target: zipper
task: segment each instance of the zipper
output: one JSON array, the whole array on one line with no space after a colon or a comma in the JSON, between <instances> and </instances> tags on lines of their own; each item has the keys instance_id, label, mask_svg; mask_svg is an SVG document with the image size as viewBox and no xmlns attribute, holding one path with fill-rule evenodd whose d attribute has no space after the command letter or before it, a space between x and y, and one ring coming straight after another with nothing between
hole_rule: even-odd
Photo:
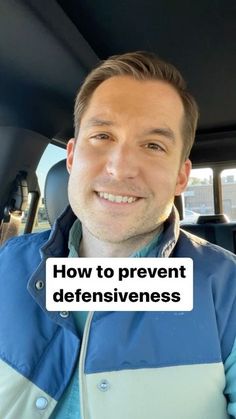
<instances>
[{"instance_id":1,"label":"zipper","mask_svg":"<svg viewBox=\"0 0 236 419\"><path fill-rule=\"evenodd\" d=\"M89 336L91 322L94 314L94 312L89 312L86 321L83 336L80 355L79 366L79 380L80 396L81 418L84 419L89 419L88 403L87 402L88 398L87 395L87 390L84 371L85 363L85 359L87 351L88 340Z\"/></svg>"}]
</instances>

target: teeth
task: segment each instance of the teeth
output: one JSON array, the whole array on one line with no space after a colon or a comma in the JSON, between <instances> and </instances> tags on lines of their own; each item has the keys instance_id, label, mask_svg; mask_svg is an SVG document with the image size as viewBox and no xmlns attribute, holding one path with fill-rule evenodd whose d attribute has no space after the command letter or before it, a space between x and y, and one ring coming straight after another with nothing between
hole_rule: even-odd
<instances>
[{"instance_id":1,"label":"teeth","mask_svg":"<svg viewBox=\"0 0 236 419\"><path fill-rule=\"evenodd\" d=\"M136 201L137 199L137 198L129 196L114 195L109 193L103 192L98 192L99 197L100 197L107 200L111 202L122 203L132 203Z\"/></svg>"}]
</instances>

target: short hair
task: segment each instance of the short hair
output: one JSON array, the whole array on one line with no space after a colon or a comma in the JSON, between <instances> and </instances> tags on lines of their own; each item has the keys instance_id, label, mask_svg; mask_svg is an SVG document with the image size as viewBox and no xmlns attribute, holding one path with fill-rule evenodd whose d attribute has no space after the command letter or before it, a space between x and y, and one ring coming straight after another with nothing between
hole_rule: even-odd
<instances>
[{"instance_id":1,"label":"short hair","mask_svg":"<svg viewBox=\"0 0 236 419\"><path fill-rule=\"evenodd\" d=\"M187 159L189 155L194 142L199 113L197 104L194 98L187 90L185 80L177 69L171 64L160 59L156 54L148 52L138 51L119 55L115 55L102 62L94 69L90 73L86 78L79 91L76 98L74 112L74 116L75 138L77 138L79 132L80 122L83 115L88 106L93 93L100 84L111 77L120 76L130 76L137 80L153 80L164 81L173 87L177 92L181 98L185 114L182 128L183 144L183 151L182 155L183 159Z\"/></svg>"}]
</instances>

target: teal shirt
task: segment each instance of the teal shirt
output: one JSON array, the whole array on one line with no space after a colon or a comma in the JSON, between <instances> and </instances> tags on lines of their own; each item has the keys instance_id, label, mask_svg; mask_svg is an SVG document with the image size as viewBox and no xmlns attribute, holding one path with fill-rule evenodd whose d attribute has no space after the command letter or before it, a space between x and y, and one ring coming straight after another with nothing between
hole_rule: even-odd
<instances>
[{"instance_id":1,"label":"teal shirt","mask_svg":"<svg viewBox=\"0 0 236 419\"><path fill-rule=\"evenodd\" d=\"M81 419L80 411L79 382L79 361L70 383L65 392L63 396L58 403L51 417L53 419ZM68 245L69 249L69 253L68 257L79 257L78 252L79 247L82 235L82 230L80 221L76 220L70 230ZM130 257L145 257L155 248L156 248L161 236L161 232L159 232L150 243L137 252L133 253ZM85 324L88 312L73 312L74 319L76 324L78 333L81 339L82 339Z\"/></svg>"}]
</instances>

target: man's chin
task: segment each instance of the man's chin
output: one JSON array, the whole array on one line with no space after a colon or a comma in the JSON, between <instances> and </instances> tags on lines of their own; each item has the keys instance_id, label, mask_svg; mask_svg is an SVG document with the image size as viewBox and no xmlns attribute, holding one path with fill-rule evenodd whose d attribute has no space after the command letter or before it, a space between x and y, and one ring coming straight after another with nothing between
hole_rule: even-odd
<instances>
[{"instance_id":1,"label":"man's chin","mask_svg":"<svg viewBox=\"0 0 236 419\"><path fill-rule=\"evenodd\" d=\"M148 230L140 227L138 230L137 226L130 227L125 229L124 226L114 228L114 225L109 227L98 228L90 225L91 226L86 226L86 229L89 234L99 241L105 243L109 243L113 245L117 245L121 244L126 245L137 243L143 244L143 242L152 238L159 226L151 226Z\"/></svg>"}]
</instances>

